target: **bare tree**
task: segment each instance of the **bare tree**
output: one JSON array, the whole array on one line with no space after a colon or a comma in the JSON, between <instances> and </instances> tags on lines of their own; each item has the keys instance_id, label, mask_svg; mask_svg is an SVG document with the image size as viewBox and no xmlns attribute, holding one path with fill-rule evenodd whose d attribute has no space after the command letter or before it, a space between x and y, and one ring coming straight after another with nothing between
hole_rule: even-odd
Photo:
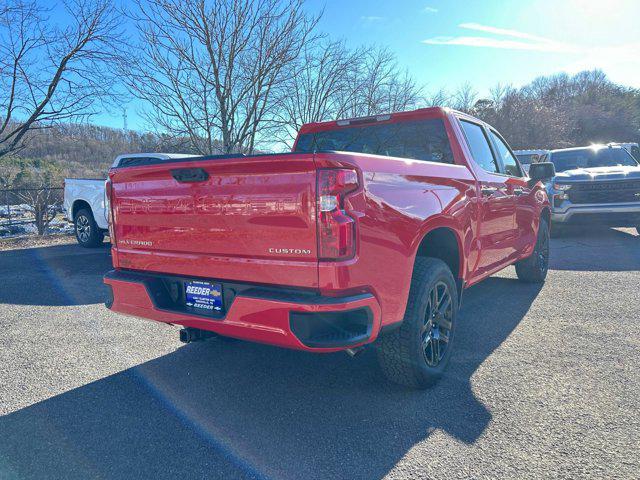
<instances>
[{"instance_id":1,"label":"bare tree","mask_svg":"<svg viewBox=\"0 0 640 480\"><path fill-rule=\"evenodd\" d=\"M46 231L48 226L55 217L58 209L62 203L62 189L58 188L62 183L61 169L55 163L38 160L32 160L17 157L7 156L0 158L0 182L7 182L3 186L11 189L7 191L7 202L13 204L25 204L28 211L33 217L38 233L42 236Z\"/></svg>"},{"instance_id":2,"label":"bare tree","mask_svg":"<svg viewBox=\"0 0 640 480\"><path fill-rule=\"evenodd\" d=\"M490 88L490 99L492 102L494 108L498 109L502 107L504 100L507 95L512 89L512 87L506 84L498 83Z\"/></svg>"},{"instance_id":3,"label":"bare tree","mask_svg":"<svg viewBox=\"0 0 640 480\"><path fill-rule=\"evenodd\" d=\"M466 82L457 88L452 97L453 107L457 110L470 113L472 110L477 100L478 94L470 82Z\"/></svg>"},{"instance_id":4,"label":"bare tree","mask_svg":"<svg viewBox=\"0 0 640 480\"><path fill-rule=\"evenodd\" d=\"M478 101L474 106L474 114L498 128L515 148L558 148L616 141L640 141L640 91L611 82L601 70L579 72L573 76L562 74L537 78L527 85L520 88L497 86L491 89L491 101Z\"/></svg>"},{"instance_id":5,"label":"bare tree","mask_svg":"<svg viewBox=\"0 0 640 480\"><path fill-rule=\"evenodd\" d=\"M39 186L31 186L27 188L19 189L14 192L16 198L28 206L30 212L33 216L38 235L44 235L47 231L48 226L55 218L57 212L57 208L62 204L62 200L60 190L44 185Z\"/></svg>"},{"instance_id":6,"label":"bare tree","mask_svg":"<svg viewBox=\"0 0 640 480\"><path fill-rule=\"evenodd\" d=\"M48 10L36 1L14 1L0 0L0 81L0 157L23 148L26 134L31 130L45 128L62 121L81 120L95 113L96 107L117 100L114 86L117 79L112 68L113 63L118 57L118 47L122 45L122 34L117 13L109 0L69 0L63 4L72 22L64 28L54 26L47 18Z\"/></svg>"},{"instance_id":7,"label":"bare tree","mask_svg":"<svg viewBox=\"0 0 640 480\"><path fill-rule=\"evenodd\" d=\"M298 62L294 74L287 79L279 97L274 120L277 127L274 137L290 148L298 132L302 124L338 118L343 115L345 100L354 94L348 87L348 77L361 54L360 49L354 52L347 49L343 42L324 42L308 44Z\"/></svg>"},{"instance_id":8,"label":"bare tree","mask_svg":"<svg viewBox=\"0 0 640 480\"><path fill-rule=\"evenodd\" d=\"M421 96L421 90L407 71L402 71L399 67L395 56L390 50L383 48L368 48L360 52L358 61L350 71L347 77L348 87L342 101L342 111L345 116L352 117L367 116L405 110L413 108L418 104Z\"/></svg>"},{"instance_id":9,"label":"bare tree","mask_svg":"<svg viewBox=\"0 0 640 480\"><path fill-rule=\"evenodd\" d=\"M295 72L284 85L278 100L274 105L277 129L274 135L281 143L291 146L298 130L303 124L340 118L367 116L405 110L415 107L420 100L421 90L407 72L399 69L395 56L389 50L372 47L364 47L354 50L348 50L342 42L322 42L308 43L296 66Z\"/></svg>"},{"instance_id":10,"label":"bare tree","mask_svg":"<svg viewBox=\"0 0 640 480\"><path fill-rule=\"evenodd\" d=\"M424 99L424 103L428 106L439 107L443 107L448 106L451 102L451 96L445 88L441 88L428 95Z\"/></svg>"},{"instance_id":11,"label":"bare tree","mask_svg":"<svg viewBox=\"0 0 640 480\"><path fill-rule=\"evenodd\" d=\"M188 137L196 150L205 153L253 151L262 131L270 126L266 120L273 116L273 99L286 80L291 76L294 63L312 36L318 17L310 17L303 11L302 0L219 0L211 2L204 0L138 0L138 13L133 17L142 35L140 51L124 69L125 78L132 94L148 103L149 107L145 114L149 123L175 137Z\"/></svg>"}]
</instances>

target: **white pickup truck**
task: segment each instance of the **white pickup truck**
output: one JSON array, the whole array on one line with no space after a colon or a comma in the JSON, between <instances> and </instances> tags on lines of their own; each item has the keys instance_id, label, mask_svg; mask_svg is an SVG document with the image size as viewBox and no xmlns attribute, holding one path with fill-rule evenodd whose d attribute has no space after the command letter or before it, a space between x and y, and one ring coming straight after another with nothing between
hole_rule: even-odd
<instances>
[{"instance_id":1,"label":"white pickup truck","mask_svg":"<svg viewBox=\"0 0 640 480\"><path fill-rule=\"evenodd\" d=\"M77 240L80 245L87 248L99 246L108 230L108 220L105 205L105 179L91 179L69 178L64 180L64 207L68 219L73 220ZM195 155L176 153L136 153L119 155L112 164L112 168L116 167L139 166L148 163L154 163L158 160L165 160L190 157Z\"/></svg>"}]
</instances>

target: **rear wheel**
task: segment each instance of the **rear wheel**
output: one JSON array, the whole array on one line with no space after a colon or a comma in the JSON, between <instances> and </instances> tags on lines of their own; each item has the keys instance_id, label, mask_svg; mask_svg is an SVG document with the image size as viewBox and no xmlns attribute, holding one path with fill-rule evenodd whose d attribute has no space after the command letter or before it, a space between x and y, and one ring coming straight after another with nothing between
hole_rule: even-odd
<instances>
[{"instance_id":1,"label":"rear wheel","mask_svg":"<svg viewBox=\"0 0 640 480\"><path fill-rule=\"evenodd\" d=\"M98 227L90 210L86 209L80 209L76 214L75 218L74 218L75 232L78 243L85 248L94 248L99 246L103 242L104 234Z\"/></svg>"},{"instance_id":2,"label":"rear wheel","mask_svg":"<svg viewBox=\"0 0 640 480\"><path fill-rule=\"evenodd\" d=\"M386 376L393 382L415 388L425 388L436 382L442 375L450 359L458 309L458 295L454 278L451 271L445 263L436 258L417 258L413 273L406 312L401 326L380 338L377 345L377 355L381 368Z\"/></svg>"},{"instance_id":3,"label":"rear wheel","mask_svg":"<svg viewBox=\"0 0 640 480\"><path fill-rule=\"evenodd\" d=\"M548 272L549 258L549 240L550 234L548 225L545 219L541 219L538 232L537 240L532 254L527 258L520 261L515 264L516 272L519 279L524 282L533 283L540 283L544 281Z\"/></svg>"}]
</instances>

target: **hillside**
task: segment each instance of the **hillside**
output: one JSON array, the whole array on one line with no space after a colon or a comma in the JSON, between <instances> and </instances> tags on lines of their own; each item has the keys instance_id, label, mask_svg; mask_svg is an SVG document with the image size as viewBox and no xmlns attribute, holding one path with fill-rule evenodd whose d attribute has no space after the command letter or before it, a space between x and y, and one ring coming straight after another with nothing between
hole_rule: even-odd
<instances>
[{"instance_id":1,"label":"hillside","mask_svg":"<svg viewBox=\"0 0 640 480\"><path fill-rule=\"evenodd\" d=\"M103 177L116 156L125 153L150 152L182 152L189 153L188 147L181 146L165 137L149 133L142 133L86 124L65 124L45 129L31 132L26 148L19 152L17 157L23 160L36 160L40 163L51 167L65 176L76 177Z\"/></svg>"}]
</instances>

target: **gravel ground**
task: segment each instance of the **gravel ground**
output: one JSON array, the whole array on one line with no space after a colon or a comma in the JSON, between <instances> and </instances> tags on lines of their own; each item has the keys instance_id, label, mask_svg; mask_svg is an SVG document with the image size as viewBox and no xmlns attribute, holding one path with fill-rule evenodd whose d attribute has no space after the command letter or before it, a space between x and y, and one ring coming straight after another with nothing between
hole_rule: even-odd
<instances>
[{"instance_id":1,"label":"gravel ground","mask_svg":"<svg viewBox=\"0 0 640 480\"><path fill-rule=\"evenodd\" d=\"M638 478L640 469L640 238L631 230L600 230L552 240L552 270L544 287L517 283L512 267L466 291L460 319L456 350L446 378L429 391L408 391L383 382L372 351L350 360L346 354L317 355L240 342L214 340L183 346L177 340L177 328L117 315L103 308L102 273L110 268L109 249L86 250L74 245L58 245L0 252L0 474L0 478L349 478Z\"/></svg>"}]
</instances>

